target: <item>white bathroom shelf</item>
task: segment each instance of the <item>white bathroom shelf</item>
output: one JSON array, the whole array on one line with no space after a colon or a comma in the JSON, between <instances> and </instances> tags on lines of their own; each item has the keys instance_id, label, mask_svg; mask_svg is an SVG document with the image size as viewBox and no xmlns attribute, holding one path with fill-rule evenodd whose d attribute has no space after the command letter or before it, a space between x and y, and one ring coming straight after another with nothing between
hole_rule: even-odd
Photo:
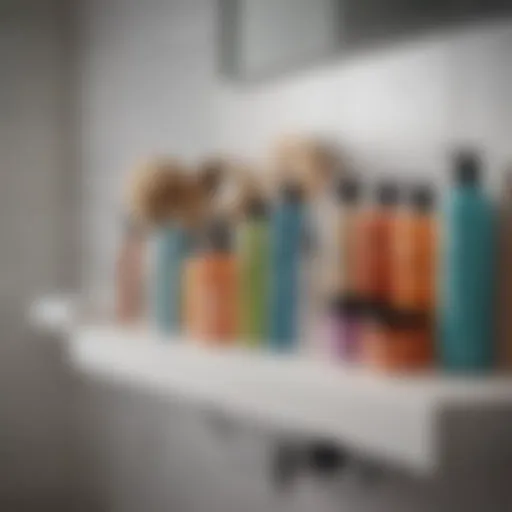
<instances>
[{"instance_id":1,"label":"white bathroom shelf","mask_svg":"<svg viewBox=\"0 0 512 512\"><path fill-rule=\"evenodd\" d=\"M146 330L128 330L105 326L81 326L70 329L69 354L72 365L89 376L113 379L196 403L212 405L229 413L284 429L336 440L352 451L398 464L421 473L432 473L446 464L496 464L512 459L512 379L504 376L463 378L442 376L438 374L394 377L380 375L327 362L288 356L277 356L261 351L247 351L240 349L214 349L202 347L190 340L164 339Z\"/></svg>"}]
</instances>

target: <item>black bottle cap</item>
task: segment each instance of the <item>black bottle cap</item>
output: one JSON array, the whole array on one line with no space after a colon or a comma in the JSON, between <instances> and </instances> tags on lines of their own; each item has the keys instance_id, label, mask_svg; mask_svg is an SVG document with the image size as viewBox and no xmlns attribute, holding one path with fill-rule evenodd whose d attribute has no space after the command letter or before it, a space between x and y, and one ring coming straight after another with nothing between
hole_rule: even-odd
<instances>
[{"instance_id":1,"label":"black bottle cap","mask_svg":"<svg viewBox=\"0 0 512 512\"><path fill-rule=\"evenodd\" d=\"M384 323L388 317L389 313L389 307L382 301L367 300L361 302L361 312L364 318L381 323Z\"/></svg>"},{"instance_id":2,"label":"black bottle cap","mask_svg":"<svg viewBox=\"0 0 512 512\"><path fill-rule=\"evenodd\" d=\"M190 254L196 254L202 251L205 247L205 242L206 234L204 230L200 229L193 229L189 231L188 242L188 249Z\"/></svg>"},{"instance_id":3,"label":"black bottle cap","mask_svg":"<svg viewBox=\"0 0 512 512\"><path fill-rule=\"evenodd\" d=\"M410 201L413 208L419 211L423 212L430 211L433 209L435 202L435 195L434 191L431 186L425 185L417 185L412 188L410 197Z\"/></svg>"},{"instance_id":4,"label":"black bottle cap","mask_svg":"<svg viewBox=\"0 0 512 512\"><path fill-rule=\"evenodd\" d=\"M333 314L337 315L342 313L343 305L343 301L342 297L338 296L329 300L328 307L329 311Z\"/></svg>"},{"instance_id":5,"label":"black bottle cap","mask_svg":"<svg viewBox=\"0 0 512 512\"><path fill-rule=\"evenodd\" d=\"M354 316L362 314L364 311L364 307L365 305L362 299L356 295L352 294L345 295L340 295L333 298L329 303L329 308L331 312L336 315L347 315Z\"/></svg>"},{"instance_id":6,"label":"black bottle cap","mask_svg":"<svg viewBox=\"0 0 512 512\"><path fill-rule=\"evenodd\" d=\"M376 198L379 205L384 206L392 206L397 204L399 199L399 188L395 183L391 182L382 182L377 186L376 193Z\"/></svg>"},{"instance_id":7,"label":"black bottle cap","mask_svg":"<svg viewBox=\"0 0 512 512\"><path fill-rule=\"evenodd\" d=\"M476 151L470 150L464 150L456 153L454 160L454 174L456 183L460 185L470 185L479 184L480 179L482 163L480 155Z\"/></svg>"},{"instance_id":8,"label":"black bottle cap","mask_svg":"<svg viewBox=\"0 0 512 512\"><path fill-rule=\"evenodd\" d=\"M287 182L282 185L280 189L280 194L282 198L285 202L293 203L297 203L302 202L303 198L303 192L301 188L297 183Z\"/></svg>"},{"instance_id":9,"label":"black bottle cap","mask_svg":"<svg viewBox=\"0 0 512 512\"><path fill-rule=\"evenodd\" d=\"M216 252L230 252L232 247L232 234L229 222L224 219L220 218L213 221L207 230L207 249Z\"/></svg>"},{"instance_id":10,"label":"black bottle cap","mask_svg":"<svg viewBox=\"0 0 512 512\"><path fill-rule=\"evenodd\" d=\"M429 315L423 311L411 309L397 309L389 308L386 314L385 322L389 327L397 329L415 329L422 330L429 326Z\"/></svg>"},{"instance_id":11,"label":"black bottle cap","mask_svg":"<svg viewBox=\"0 0 512 512\"><path fill-rule=\"evenodd\" d=\"M349 178L345 177L340 180L337 185L336 190L336 195L339 201L345 203L350 204L354 204L360 199L361 191L360 183L354 178Z\"/></svg>"},{"instance_id":12,"label":"black bottle cap","mask_svg":"<svg viewBox=\"0 0 512 512\"><path fill-rule=\"evenodd\" d=\"M262 218L266 216L268 211L266 202L261 198L252 198L249 202L247 206L247 216L251 218Z\"/></svg>"}]
</instances>

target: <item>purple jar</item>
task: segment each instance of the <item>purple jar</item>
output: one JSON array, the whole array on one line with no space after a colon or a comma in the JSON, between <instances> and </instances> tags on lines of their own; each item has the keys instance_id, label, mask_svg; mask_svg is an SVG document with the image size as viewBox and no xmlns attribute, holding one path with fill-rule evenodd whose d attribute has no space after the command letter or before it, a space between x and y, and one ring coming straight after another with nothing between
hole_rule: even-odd
<instances>
[{"instance_id":1,"label":"purple jar","mask_svg":"<svg viewBox=\"0 0 512 512\"><path fill-rule=\"evenodd\" d=\"M328 312L327 325L327 334L329 351L333 358L349 362L357 362L360 353L361 313L361 302L353 296L337 297L330 303Z\"/></svg>"}]
</instances>

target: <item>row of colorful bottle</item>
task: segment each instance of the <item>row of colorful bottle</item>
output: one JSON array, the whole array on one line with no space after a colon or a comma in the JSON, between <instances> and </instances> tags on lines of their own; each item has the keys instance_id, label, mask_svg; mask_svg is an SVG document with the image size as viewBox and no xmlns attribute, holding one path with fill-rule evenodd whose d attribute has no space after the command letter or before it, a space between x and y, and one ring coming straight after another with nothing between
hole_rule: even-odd
<instances>
[{"instance_id":1,"label":"row of colorful bottle","mask_svg":"<svg viewBox=\"0 0 512 512\"><path fill-rule=\"evenodd\" d=\"M464 153L458 156L454 166L454 181L441 216L436 212L434 193L430 186L403 187L391 182L378 184L372 202L364 201L359 180L346 176L322 198L331 203L328 219L314 219L315 198L305 198L303 190L292 182L282 183L277 200L270 202L257 195L245 205L242 218L236 221L216 215L200 229L159 228L155 248L153 292L153 317L160 330L173 333L186 332L191 338L232 345L236 339L253 346L264 345L280 352L301 351L303 338L319 348L328 346L334 357L392 370L422 368L439 363L449 370L485 370L496 363L496 272L498 240L494 207L480 185L481 165L476 155ZM508 222L503 222L501 252L512 251L512 208L507 202ZM506 338L512 331L512 322L504 323L501 335ZM321 331L326 334L321 338L315 335Z\"/></svg>"},{"instance_id":2,"label":"row of colorful bottle","mask_svg":"<svg viewBox=\"0 0 512 512\"><path fill-rule=\"evenodd\" d=\"M185 295L185 320L183 328L192 337L219 343L232 343L235 338L244 340L245 344L257 346L267 340L279 352L293 349L298 335L299 317L299 278L303 236L302 202L298 188L284 187L280 198L270 212L262 198L253 199L247 206L244 217L236 227L226 220L213 221L200 236L199 247L191 253L186 264Z\"/></svg>"}]
</instances>

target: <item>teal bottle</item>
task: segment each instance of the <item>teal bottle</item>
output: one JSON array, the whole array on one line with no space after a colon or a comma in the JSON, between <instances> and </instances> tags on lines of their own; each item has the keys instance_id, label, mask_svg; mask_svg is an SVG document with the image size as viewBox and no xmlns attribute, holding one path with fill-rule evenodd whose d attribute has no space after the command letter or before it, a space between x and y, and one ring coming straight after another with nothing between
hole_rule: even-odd
<instances>
[{"instance_id":1,"label":"teal bottle","mask_svg":"<svg viewBox=\"0 0 512 512\"><path fill-rule=\"evenodd\" d=\"M271 278L270 291L270 331L269 335L271 347L278 352L288 352L296 349L299 333L299 286L304 239L304 208L301 191L298 187L291 185L286 185L281 192L281 196L272 214L271 225L270 258L270 274Z\"/></svg>"},{"instance_id":2,"label":"teal bottle","mask_svg":"<svg viewBox=\"0 0 512 512\"><path fill-rule=\"evenodd\" d=\"M156 233L155 248L153 266L153 288L154 292L153 301L154 320L159 331L164 334L177 334L181 331L182 319L182 290L183 264L188 251L188 234L186 229L178 226L167 226L159 229Z\"/></svg>"},{"instance_id":3,"label":"teal bottle","mask_svg":"<svg viewBox=\"0 0 512 512\"><path fill-rule=\"evenodd\" d=\"M268 299L270 275L269 232L269 218L265 202L261 199L254 198L248 206L245 218L240 223L238 235L239 239L240 295L241 337L248 345L257 346L268 336Z\"/></svg>"},{"instance_id":4,"label":"teal bottle","mask_svg":"<svg viewBox=\"0 0 512 512\"><path fill-rule=\"evenodd\" d=\"M478 157L471 153L460 153L456 159L455 166L455 185L451 191L444 220L444 265L442 271L440 288L441 292L440 331L441 344L440 353L444 369L456 371L483 371L493 366L495 354L495 293L496 241L495 211L491 201L480 186L481 165Z\"/></svg>"}]
</instances>

